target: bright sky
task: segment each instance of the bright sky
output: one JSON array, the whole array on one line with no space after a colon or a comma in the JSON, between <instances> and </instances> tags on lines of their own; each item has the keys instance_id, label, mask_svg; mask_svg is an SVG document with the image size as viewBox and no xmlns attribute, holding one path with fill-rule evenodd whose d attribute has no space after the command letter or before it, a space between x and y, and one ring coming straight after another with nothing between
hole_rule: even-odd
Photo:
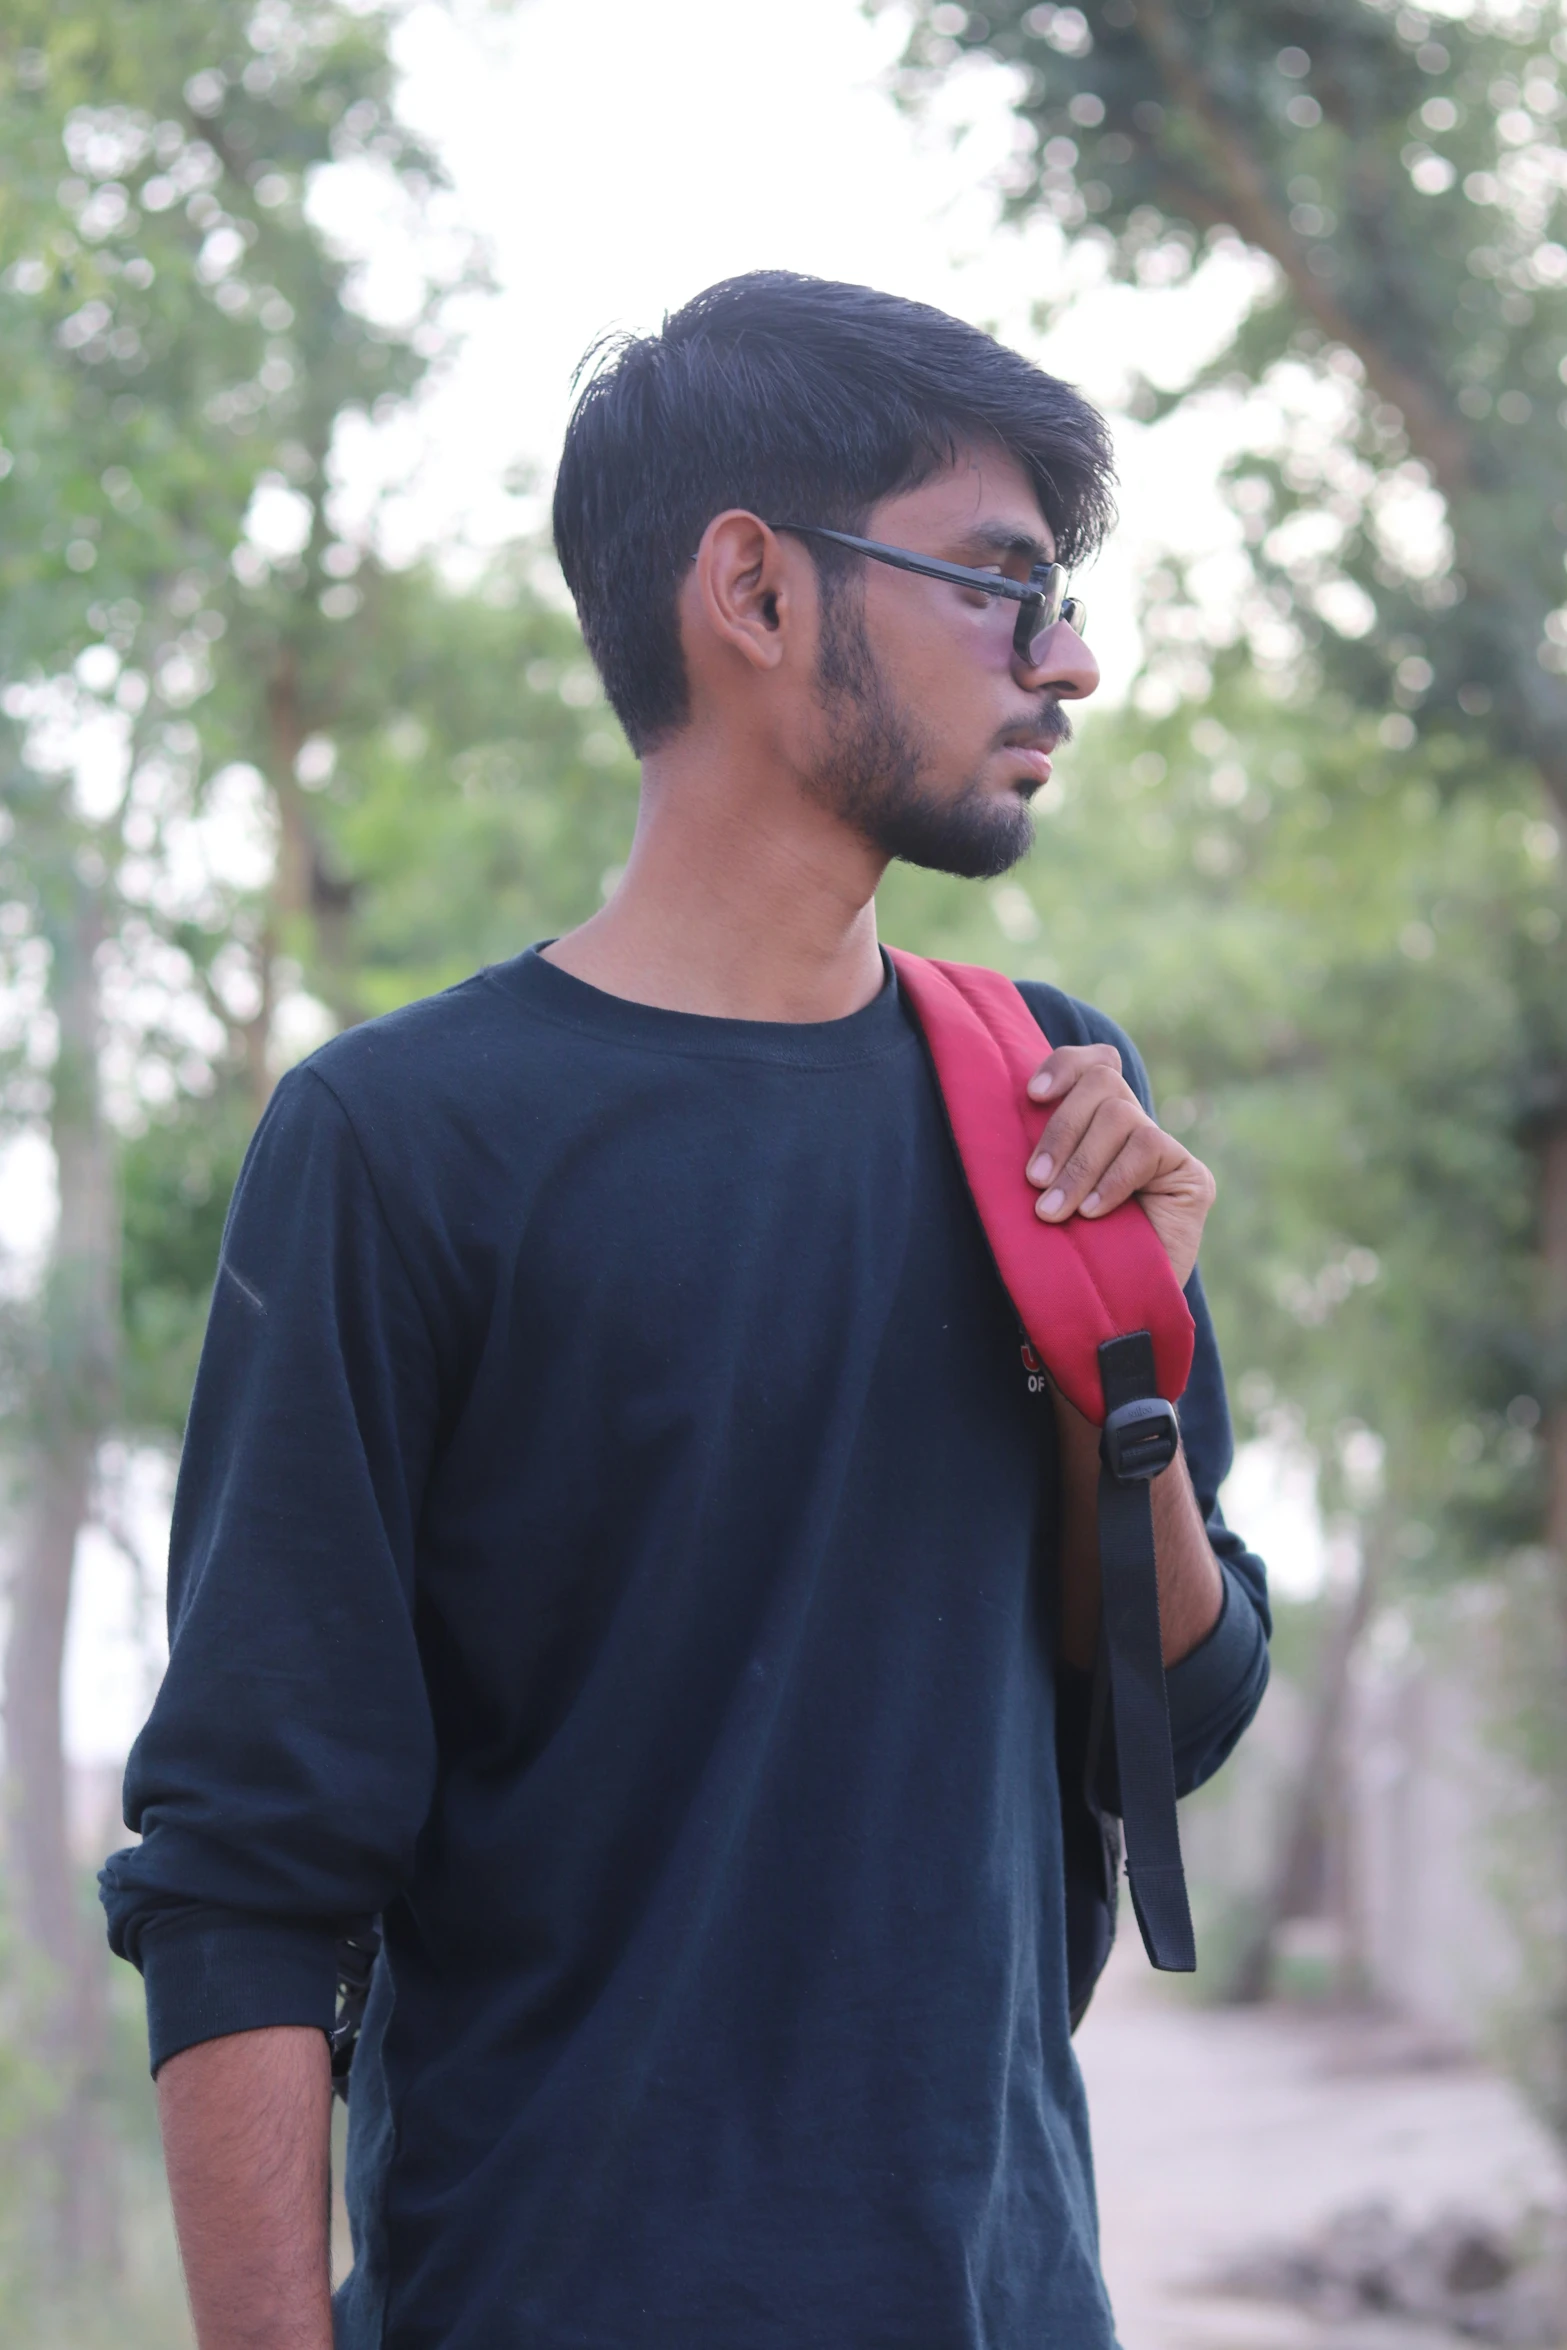
<instances>
[{"instance_id":1,"label":"bright sky","mask_svg":"<svg viewBox=\"0 0 1567 2350\"><path fill-rule=\"evenodd\" d=\"M1220 266L1196 289L1090 294L1045 344L1030 323L1037 303L1058 301L1078 281L1054 231L1000 231L992 182L1014 136L1001 76L977 74L958 92L945 122L916 125L888 97L884 80L902 42L898 16L867 19L854 0L800 0L763 10L740 0L527 0L504 16L473 0L415 6L399 34L403 111L445 157L459 218L484 237L498 289L470 320L464 345L419 421L375 449L351 447L345 501L362 506L387 473L414 472L389 526L393 545L462 537L489 544L538 511L501 486L519 465L547 486L570 403L572 370L588 344L608 328L646 329L704 285L747 268L772 265L865 282L935 303L1005 334L1113 408L1134 368L1177 382L1221 340L1248 284L1241 265ZM1124 528L1086 585L1108 694L1124 693L1137 662L1132 580L1157 548L1223 549L1231 533L1213 484L1235 428L1223 403L1149 431L1118 420ZM84 1541L66 1676L67 1743L76 1760L118 1760L141 1721L156 1660L160 1592L141 1605L125 1557L97 1534ZM1276 1473L1253 1446L1245 1466L1245 1530L1298 1587L1314 1587L1322 1571L1308 1479ZM397 230L344 188L326 206L336 228L371 259L373 292L392 307L406 267ZM157 1582L165 1497L153 1464L130 1465L124 1512ZM23 1157L9 1186L0 1179L0 1229L38 1228L39 1173Z\"/></svg>"}]
</instances>

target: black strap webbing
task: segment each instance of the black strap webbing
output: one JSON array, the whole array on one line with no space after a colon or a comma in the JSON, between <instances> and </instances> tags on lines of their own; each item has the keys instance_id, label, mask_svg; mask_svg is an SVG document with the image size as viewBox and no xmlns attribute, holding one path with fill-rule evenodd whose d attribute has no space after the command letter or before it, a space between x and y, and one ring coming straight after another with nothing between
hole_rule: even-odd
<instances>
[{"instance_id":1,"label":"black strap webbing","mask_svg":"<svg viewBox=\"0 0 1567 2350\"><path fill-rule=\"evenodd\" d=\"M1146 1478L1122 1480L1102 1465L1098 1493L1103 1653L1108 1667L1109 1694L1130 1893L1148 1957L1156 1969L1192 1972L1197 1960L1179 1841L1172 1751L1163 1662L1150 1485ZM1158 1396L1152 1344L1146 1331L1103 1342L1098 1351L1107 1417L1123 1405Z\"/></svg>"}]
</instances>

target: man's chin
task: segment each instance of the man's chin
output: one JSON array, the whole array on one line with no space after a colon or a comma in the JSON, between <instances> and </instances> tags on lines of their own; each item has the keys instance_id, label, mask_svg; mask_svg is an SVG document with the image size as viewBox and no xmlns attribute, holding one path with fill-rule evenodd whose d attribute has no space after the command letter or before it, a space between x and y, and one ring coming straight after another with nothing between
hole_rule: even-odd
<instances>
[{"instance_id":1,"label":"man's chin","mask_svg":"<svg viewBox=\"0 0 1567 2350\"><path fill-rule=\"evenodd\" d=\"M920 799L883 811L875 844L891 857L908 864L966 879L992 880L1000 877L1028 854L1034 842L1034 820L1025 796L1015 792L999 798L974 787L946 805Z\"/></svg>"}]
</instances>

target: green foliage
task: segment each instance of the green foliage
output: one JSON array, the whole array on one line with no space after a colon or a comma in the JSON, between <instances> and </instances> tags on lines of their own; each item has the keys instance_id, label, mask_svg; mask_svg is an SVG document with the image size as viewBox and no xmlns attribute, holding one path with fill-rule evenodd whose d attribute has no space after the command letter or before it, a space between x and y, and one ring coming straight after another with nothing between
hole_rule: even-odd
<instances>
[{"instance_id":1,"label":"green foliage","mask_svg":"<svg viewBox=\"0 0 1567 2350\"><path fill-rule=\"evenodd\" d=\"M635 814L637 768L586 656L576 624L532 584L539 556L521 547L505 555L476 589L457 593L421 570L385 582L373 655L359 675L355 700L316 748L331 777L313 800L314 818L351 902L355 999L362 1012L375 1013L454 981L587 917L627 853Z\"/></svg>"},{"instance_id":2,"label":"green foliage","mask_svg":"<svg viewBox=\"0 0 1567 2350\"><path fill-rule=\"evenodd\" d=\"M1257 561L1260 591L1248 615L1255 646L1286 631L1365 707L1397 702L1424 729L1486 718L1484 756L1530 760L1567 810L1567 480L1562 465L1567 326L1567 173L1560 133L1567 24L1558 5L1478 6L1459 17L1348 0L1092 0L1084 8L986 0L984 13L920 0L905 84L914 94L976 51L1008 64L1032 144L1008 183L1015 212L1043 212L1100 252L1109 275L1146 286L1179 283L1215 245L1240 239L1274 263L1274 282L1206 378L1269 386L1290 411L1303 375L1336 395L1328 437L1289 421L1269 457L1237 465L1234 491ZM1446 506L1435 530L1420 498L1434 484Z\"/></svg>"},{"instance_id":3,"label":"green foliage","mask_svg":"<svg viewBox=\"0 0 1567 2350\"><path fill-rule=\"evenodd\" d=\"M436 167L392 115L385 14L336 5L95 5L59 14L27 1L0 34L0 708L0 788L11 829L0 842L0 962L21 1006L75 1004L80 1049L59 1051L46 1082L26 1034L1 1070L0 1108L19 1124L46 1113L54 1139L92 1127L106 1069L117 1066L120 1334L117 1386L97 1407L126 1429L179 1435L228 1194L246 1136L283 1056L280 1006L331 1026L421 994L588 912L630 838L633 768L568 619L535 583L536 555L520 549L463 592L425 566L389 571L366 536L345 541L332 522L332 454L344 420L383 417L418 384L438 343L441 300L475 275L459 239L429 236ZM426 278L412 313L386 324L306 207L317 175L344 167L378 177ZM63 1411L83 1382L60 1303L75 1276L57 1265L30 1352L61 1361L51 1392ZM248 829L258 844L248 872L233 869L232 836ZM99 782L82 786L81 744L97 741Z\"/></svg>"},{"instance_id":4,"label":"green foliage","mask_svg":"<svg viewBox=\"0 0 1567 2350\"><path fill-rule=\"evenodd\" d=\"M390 113L385 17L340 6L106 5L55 13L32 3L10 13L0 44L0 151L8 165L0 213L0 706L14 729L0 778L13 825L4 894L33 913L13 952L36 930L59 962L63 918L54 906L82 882L103 893L103 928L170 937L261 1090L273 981L269 958L321 909L317 849L292 770L301 742L351 687L375 638L373 554L340 541L328 518L329 466L339 427L411 392L437 346L439 302L461 275L461 254L437 253L412 316L388 325L368 314L356 277L306 212L316 176L337 167L377 176L417 255L436 172ZM288 850L276 909L241 891L170 885L170 832L189 834L234 761L257 766L277 796ZM86 793L70 777L85 726L123 779Z\"/></svg>"},{"instance_id":5,"label":"green foliage","mask_svg":"<svg viewBox=\"0 0 1567 2350\"><path fill-rule=\"evenodd\" d=\"M154 1118L123 1143L120 1154L122 1336L120 1420L129 1431L180 1440L206 1319L227 1207L250 1128L250 1103L232 1081L211 1097L183 1096L169 1113Z\"/></svg>"},{"instance_id":6,"label":"green foliage","mask_svg":"<svg viewBox=\"0 0 1567 2350\"><path fill-rule=\"evenodd\" d=\"M535 581L536 555L521 549L464 592L423 566L398 573L333 527L332 451L344 420L383 415L417 386L438 343L441 300L474 273L459 239L427 234L439 173L391 113L386 16L339 5L95 5L59 14L25 0L0 36L0 713L0 785L10 829L0 843L0 964L22 1008L75 1004L81 1049L59 1051L47 1082L25 1031L0 1071L0 1108L19 1124L47 1114L54 1136L91 1129L107 1057L118 1066L121 1340L113 1420L143 1432L179 1433L226 1201L243 1142L280 1062L279 1008L313 994L339 1023L420 994L589 911L630 838L633 767L568 620ZM424 270L424 294L395 324L371 316L357 278L306 209L316 176L340 167L378 176ZM217 852L247 827L259 845L248 874ZM29 1343L54 1357L65 1325L51 1306ZM93 734L100 780L83 787L80 747ZM75 1374L63 1355L55 1391L65 1409Z\"/></svg>"},{"instance_id":7,"label":"green foliage","mask_svg":"<svg viewBox=\"0 0 1567 2350\"><path fill-rule=\"evenodd\" d=\"M56 670L102 639L141 659L173 704L189 703L228 613L213 605L256 485L268 468L295 485L316 478L343 410L412 389L425 367L416 332L379 328L356 306L350 274L301 209L311 175L332 162L361 161L413 195L428 189L434 167L389 115L384 19L334 6L175 5L58 9L18 0L0 37L0 148L8 165L0 212L0 376L7 447L4 567L0 567L0 672L15 678L31 661Z\"/></svg>"},{"instance_id":8,"label":"green foliage","mask_svg":"<svg viewBox=\"0 0 1567 2350\"><path fill-rule=\"evenodd\" d=\"M163 1119L127 1156L125 1395L97 1406L137 1427L179 1428L203 1284L148 1259L159 1184L178 1222L201 1186L212 1133L178 1172L175 1138L195 1135L189 1104L220 1095L221 1154L231 1163L242 1114L229 1096L242 1075L253 1111L266 1096L282 946L322 961L319 853L292 768L312 719L368 667L374 558L341 542L327 520L330 457L340 425L414 389L435 347L438 304L464 265L449 237L410 316L388 325L368 314L356 277L305 208L317 175L336 168L375 175L417 240L438 175L391 113L386 17L340 5L95 5L60 12L23 0L0 35L0 623L1 973L25 1015L48 1009L62 1039L46 1080L32 1039L8 1057L0 1113L21 1124L46 1116L57 1151L92 1154L106 1054L120 1059L118 1121L135 1132L144 1106ZM225 874L212 842L233 819L234 777L269 780L286 837L281 886ZM61 1358L59 1409L71 1409L70 1295L86 1278L54 1266L34 1347ZM100 1268L114 1260L112 1229L76 1241Z\"/></svg>"}]
</instances>

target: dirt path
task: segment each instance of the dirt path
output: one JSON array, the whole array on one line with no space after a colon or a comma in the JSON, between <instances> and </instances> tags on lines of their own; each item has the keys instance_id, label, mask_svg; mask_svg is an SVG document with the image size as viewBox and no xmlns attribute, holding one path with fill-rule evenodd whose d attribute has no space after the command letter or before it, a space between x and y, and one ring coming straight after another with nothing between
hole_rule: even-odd
<instances>
[{"instance_id":1,"label":"dirt path","mask_svg":"<svg viewBox=\"0 0 1567 2350\"><path fill-rule=\"evenodd\" d=\"M1567 2205L1567 2166L1511 2086L1481 2065L1451 2061L1394 2021L1278 2009L1206 2011L1158 1983L1124 1934L1114 1965L1077 2040L1093 2117L1105 2264L1125 2350L1436 2350L1456 2337L1388 2320L1326 2325L1285 2308L1216 2297L1201 2288L1216 2270L1267 2242L1301 2240L1346 2206L1383 2198L1414 2222L1457 2207L1507 2224L1531 2208Z\"/></svg>"}]
</instances>

